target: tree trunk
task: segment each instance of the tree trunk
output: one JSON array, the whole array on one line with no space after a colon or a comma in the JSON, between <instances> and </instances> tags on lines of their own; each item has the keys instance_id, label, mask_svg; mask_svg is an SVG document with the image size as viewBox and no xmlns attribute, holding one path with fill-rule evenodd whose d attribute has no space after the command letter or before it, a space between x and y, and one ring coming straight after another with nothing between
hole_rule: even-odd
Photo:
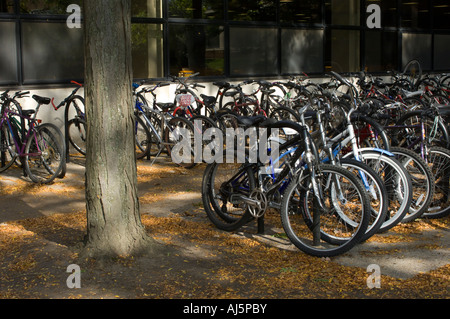
<instances>
[{"instance_id":1,"label":"tree trunk","mask_svg":"<svg viewBox=\"0 0 450 319\"><path fill-rule=\"evenodd\" d=\"M87 129L86 180L87 240L84 253L92 257L131 255L149 247L150 240L141 222L137 189L137 177L134 144L134 119L132 101L131 20L130 0L84 0L85 70L85 86Z\"/></svg>"}]
</instances>

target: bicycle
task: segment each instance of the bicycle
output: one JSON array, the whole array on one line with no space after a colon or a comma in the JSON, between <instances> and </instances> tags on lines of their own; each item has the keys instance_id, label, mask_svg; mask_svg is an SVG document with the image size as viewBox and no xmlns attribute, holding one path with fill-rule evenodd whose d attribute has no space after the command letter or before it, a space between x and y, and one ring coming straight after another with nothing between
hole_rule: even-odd
<instances>
[{"instance_id":1,"label":"bicycle","mask_svg":"<svg viewBox=\"0 0 450 319\"><path fill-rule=\"evenodd\" d=\"M239 123L245 127L290 129L296 132L295 136L278 147L282 153L278 158L271 159L268 173L263 174L265 163L216 163L209 164L205 170L202 185L202 200L209 219L220 229L231 231L237 229L255 218L261 221L268 207L280 210L283 227L288 237L297 248L314 256L334 256L349 250L360 241L367 228L369 220L369 201L359 180L352 174L346 170L336 166L320 164L313 159L310 146L311 140L305 127L290 121L278 121L258 116L256 117L238 117ZM355 227L350 227L335 214L336 211L352 220ZM291 198L300 189L303 206L299 207L300 201ZM302 232L297 228L298 222L293 219L300 219L303 225ZM346 196L350 193L356 196L347 202ZM273 164L281 161L279 169L275 170ZM344 204L354 200L355 205L351 207ZM352 192L346 192L346 186L352 189ZM226 175L228 167L230 172Z\"/></svg>"},{"instance_id":2,"label":"bicycle","mask_svg":"<svg viewBox=\"0 0 450 319\"><path fill-rule=\"evenodd\" d=\"M353 103L350 110L346 111L344 107L341 107L341 111L345 114L345 128L338 134L332 137L328 138L328 142L333 146L333 151L340 153L343 158L353 158L364 162L374 169L383 179L388 191L389 204L387 220L380 226L379 232L386 231L401 222L411 206L412 198L412 183L411 178L405 168L395 159L395 155L386 150L372 147L361 148L359 145L364 145L364 140L357 140L353 126L353 122L351 118L352 114L358 107L355 97L356 88L347 80L338 74L332 71L331 74L341 83L347 85L350 89L351 99Z\"/></svg>"},{"instance_id":3,"label":"bicycle","mask_svg":"<svg viewBox=\"0 0 450 319\"><path fill-rule=\"evenodd\" d=\"M173 107L173 103L157 103L155 90L163 86L170 85L166 83L159 83L150 88L144 86L138 91L139 85L134 83L133 88L136 97L135 106L135 112L136 120L135 124L136 150L140 159L146 156L155 156L154 160L165 150L167 150L168 155L172 157L172 148L177 144L182 144L189 137L182 134L190 131L190 139L186 142L193 146L194 129L193 124L185 118L177 116L173 116L169 110ZM191 168L196 165L192 153L186 154L182 153L181 157L185 156L191 158L190 160L181 161L177 164L186 168ZM149 106L145 97L144 93L151 93L153 96L153 102L152 107ZM152 150L153 145L157 148Z\"/></svg>"},{"instance_id":4,"label":"bicycle","mask_svg":"<svg viewBox=\"0 0 450 319\"><path fill-rule=\"evenodd\" d=\"M2 107L2 113L0 123L0 140L1 162L0 173L9 168L19 156L24 171L24 175L30 178L33 182L44 184L50 183L63 171L65 163L65 150L64 139L62 139L62 133L57 136L51 131L60 132L57 127L49 123L39 125L39 120L35 119L41 105L47 105L51 102L50 98L33 95L32 97L37 103L35 110L22 110L22 115L9 108L10 97L4 93L1 97L3 102ZM11 119L12 116L22 118L25 123L23 136L19 136L19 132Z\"/></svg>"}]
</instances>

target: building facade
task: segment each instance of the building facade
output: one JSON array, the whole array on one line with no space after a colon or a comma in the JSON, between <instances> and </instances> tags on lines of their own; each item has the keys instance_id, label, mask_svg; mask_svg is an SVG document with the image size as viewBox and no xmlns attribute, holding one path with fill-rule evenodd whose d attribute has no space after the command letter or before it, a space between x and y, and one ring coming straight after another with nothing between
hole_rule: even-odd
<instances>
[{"instance_id":1,"label":"building facade","mask_svg":"<svg viewBox=\"0 0 450 319\"><path fill-rule=\"evenodd\" d=\"M391 70L401 70L406 63L412 59L419 60L424 71L443 72L450 70L450 59L446 56L450 43L450 2L445 0L191 0L132 0L132 41L134 78L139 79L161 79L187 71L198 72L205 81L221 78L257 77L270 78L301 74L322 75L330 70L345 73L363 70L374 73L381 73ZM83 81L83 30L72 23L77 17L77 11L72 8L82 7L82 0L0 0L0 86L43 86L70 83L71 80Z\"/></svg>"}]
</instances>

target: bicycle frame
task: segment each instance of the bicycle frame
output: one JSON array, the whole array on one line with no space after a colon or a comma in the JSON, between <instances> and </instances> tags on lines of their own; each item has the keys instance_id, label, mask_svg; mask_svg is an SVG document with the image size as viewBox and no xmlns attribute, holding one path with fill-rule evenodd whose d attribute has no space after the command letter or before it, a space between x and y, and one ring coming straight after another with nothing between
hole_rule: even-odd
<instances>
[{"instance_id":1,"label":"bicycle frame","mask_svg":"<svg viewBox=\"0 0 450 319\"><path fill-rule=\"evenodd\" d=\"M9 132L11 133L17 153L16 156L22 157L29 156L38 156L42 154L42 153L38 148L37 153L25 153L25 148L28 141L32 135L36 142L37 148L39 146L34 128L35 128L35 121L33 118L27 117L17 113L5 108L2 115L0 123L0 130L2 129L4 124L8 125ZM24 135L22 144L18 139L18 138L14 132L11 121L9 119L9 115L19 116L24 119L28 120L28 129L25 136Z\"/></svg>"}]
</instances>

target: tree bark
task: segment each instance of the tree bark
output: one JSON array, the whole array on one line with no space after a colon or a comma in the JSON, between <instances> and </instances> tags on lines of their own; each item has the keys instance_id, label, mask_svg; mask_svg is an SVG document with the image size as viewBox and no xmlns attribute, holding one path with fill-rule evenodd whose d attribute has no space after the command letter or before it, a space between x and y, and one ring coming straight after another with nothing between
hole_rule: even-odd
<instances>
[{"instance_id":1,"label":"tree bark","mask_svg":"<svg viewBox=\"0 0 450 319\"><path fill-rule=\"evenodd\" d=\"M134 118L132 102L131 19L131 7L130 0L84 0L85 68L85 88L87 131L86 182L87 240L84 253L92 257L117 256L133 255L149 247L150 240L141 222L137 189L137 178L134 143Z\"/></svg>"}]
</instances>

